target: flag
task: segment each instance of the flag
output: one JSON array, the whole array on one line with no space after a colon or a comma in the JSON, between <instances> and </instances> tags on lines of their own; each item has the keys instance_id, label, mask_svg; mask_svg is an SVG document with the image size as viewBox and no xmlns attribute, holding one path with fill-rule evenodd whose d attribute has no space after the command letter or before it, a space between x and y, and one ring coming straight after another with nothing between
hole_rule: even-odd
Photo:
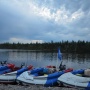
<instances>
[{"instance_id":1,"label":"flag","mask_svg":"<svg viewBox=\"0 0 90 90\"><path fill-rule=\"evenodd\" d=\"M62 55L60 51L60 48L58 48L58 57L61 61L62 59Z\"/></svg>"}]
</instances>

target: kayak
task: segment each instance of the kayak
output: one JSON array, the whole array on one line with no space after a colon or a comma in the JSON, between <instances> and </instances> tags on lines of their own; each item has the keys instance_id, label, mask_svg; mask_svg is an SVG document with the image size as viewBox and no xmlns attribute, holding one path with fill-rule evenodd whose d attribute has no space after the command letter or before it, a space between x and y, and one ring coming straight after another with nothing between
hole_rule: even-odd
<instances>
[{"instance_id":1,"label":"kayak","mask_svg":"<svg viewBox=\"0 0 90 90\"><path fill-rule=\"evenodd\" d=\"M61 82L66 86L74 87L78 88L82 88L83 90L83 88L87 90L90 90L90 76L87 76L90 75L90 69L89 70L85 69L86 70L82 69L79 69L81 70L75 70L71 72L66 73L62 75L58 78L58 81ZM89 74L88 74L88 73L89 73Z\"/></svg>"},{"instance_id":2,"label":"kayak","mask_svg":"<svg viewBox=\"0 0 90 90\"><path fill-rule=\"evenodd\" d=\"M17 82L24 85L35 84L47 86L53 86L57 85L57 83L58 77L59 77L63 74L67 72L69 72L73 70L74 69L69 69L61 71L57 71L53 73L48 74L46 73L45 72L49 69L45 68L38 68L28 71L26 71L19 75L16 80ZM43 71L44 73L42 73Z\"/></svg>"},{"instance_id":3,"label":"kayak","mask_svg":"<svg viewBox=\"0 0 90 90\"><path fill-rule=\"evenodd\" d=\"M25 71L32 69L33 66L31 64L30 66L21 68L21 69L7 73L3 74L0 75L0 83L14 83L15 82L17 77L22 73Z\"/></svg>"}]
</instances>

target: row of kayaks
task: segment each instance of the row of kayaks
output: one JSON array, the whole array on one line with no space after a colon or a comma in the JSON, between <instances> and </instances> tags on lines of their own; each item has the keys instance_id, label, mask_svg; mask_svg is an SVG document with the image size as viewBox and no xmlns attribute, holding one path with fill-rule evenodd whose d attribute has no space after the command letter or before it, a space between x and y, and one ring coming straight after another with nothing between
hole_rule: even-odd
<instances>
[{"instance_id":1,"label":"row of kayaks","mask_svg":"<svg viewBox=\"0 0 90 90\"><path fill-rule=\"evenodd\" d=\"M73 70L72 68L67 69L65 70L59 71L55 71L51 73L48 71L50 71L52 67L37 68L33 68L33 66L31 65L26 67L18 68L14 66L16 65L12 64L7 64L3 66L0 66L0 83L13 83L17 82L17 83L25 85L34 84L42 85L47 86L54 86L62 84L64 86L75 87L82 88L86 88L88 90L87 88L90 88L90 70L88 69Z\"/></svg>"},{"instance_id":2,"label":"row of kayaks","mask_svg":"<svg viewBox=\"0 0 90 90\"><path fill-rule=\"evenodd\" d=\"M27 67L18 68L14 66L16 65L12 64L5 64L4 66L0 66L0 83L11 83L11 84L16 82L24 85L33 84L35 84L47 86L54 86L58 84L57 82L59 77L63 74L69 72L73 70L72 68L67 69L62 71L57 71L53 70L56 68L52 66L43 67L43 68L41 67L37 68L33 68L33 66L31 65Z\"/></svg>"}]
</instances>

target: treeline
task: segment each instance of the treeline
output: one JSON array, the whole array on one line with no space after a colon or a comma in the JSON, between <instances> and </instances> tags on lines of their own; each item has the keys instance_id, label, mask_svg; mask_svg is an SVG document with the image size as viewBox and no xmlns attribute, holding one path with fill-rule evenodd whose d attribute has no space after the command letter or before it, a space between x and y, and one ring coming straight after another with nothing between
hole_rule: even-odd
<instances>
[{"instance_id":1,"label":"treeline","mask_svg":"<svg viewBox=\"0 0 90 90\"><path fill-rule=\"evenodd\" d=\"M86 41L76 41L78 42L74 41L70 41L72 42L66 41L56 42L50 41L52 42L38 43L26 43L28 44L20 43L1 43L0 45L0 49L20 49L29 50L33 50L48 51L52 51L55 52L53 51L57 52L57 48L60 47L62 53L90 53L90 42Z\"/></svg>"}]
</instances>

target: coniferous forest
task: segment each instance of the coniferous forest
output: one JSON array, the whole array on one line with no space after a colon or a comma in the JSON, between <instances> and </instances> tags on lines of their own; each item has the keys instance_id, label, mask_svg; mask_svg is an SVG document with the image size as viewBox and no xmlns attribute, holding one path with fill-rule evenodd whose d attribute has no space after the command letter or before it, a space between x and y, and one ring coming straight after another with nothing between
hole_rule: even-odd
<instances>
[{"instance_id":1,"label":"coniferous forest","mask_svg":"<svg viewBox=\"0 0 90 90\"><path fill-rule=\"evenodd\" d=\"M61 51L64 53L86 53L90 54L90 42L86 41L82 41L78 40L80 41L75 42L77 41L70 41L72 42L67 41L55 42L51 41L51 42L37 43L29 43L23 44L25 43L18 43L20 42L16 43L1 43L0 45L0 49L15 49L30 50L45 51L57 52L58 47L60 47Z\"/></svg>"}]
</instances>

